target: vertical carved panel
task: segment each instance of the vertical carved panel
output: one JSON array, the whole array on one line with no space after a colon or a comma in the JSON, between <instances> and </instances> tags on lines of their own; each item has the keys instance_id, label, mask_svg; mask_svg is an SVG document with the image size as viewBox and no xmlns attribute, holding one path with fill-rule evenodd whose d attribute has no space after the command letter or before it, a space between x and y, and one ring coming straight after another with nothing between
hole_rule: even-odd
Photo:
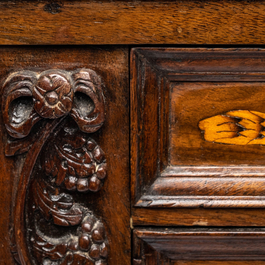
<instances>
[{"instance_id":1,"label":"vertical carved panel","mask_svg":"<svg viewBox=\"0 0 265 265\"><path fill-rule=\"evenodd\" d=\"M70 72L59 70L49 70L39 73L28 71L14 73L9 75L4 84L3 103L2 112L7 131L10 136L5 149L6 156L12 156L27 153L15 196L16 202L13 213L13 219L12 249L15 259L21 264L94 264L98 265L107 264L108 244L105 229L101 221L92 211L78 202L78 193L91 192L96 192L102 187L107 171L107 165L104 152L89 134L95 132L102 126L105 119L104 100L100 79L94 71L87 69L83 69Z\"/></svg>"}]
</instances>

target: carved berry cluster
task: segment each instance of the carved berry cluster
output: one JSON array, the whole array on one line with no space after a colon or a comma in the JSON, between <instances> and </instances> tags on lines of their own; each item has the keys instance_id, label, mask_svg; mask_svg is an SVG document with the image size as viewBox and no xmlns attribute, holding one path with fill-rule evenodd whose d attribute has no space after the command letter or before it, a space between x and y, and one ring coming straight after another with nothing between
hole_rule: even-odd
<instances>
[{"instance_id":1,"label":"carved berry cluster","mask_svg":"<svg viewBox=\"0 0 265 265\"><path fill-rule=\"evenodd\" d=\"M104 152L93 139L89 138L87 140L86 135L73 129L66 127L57 138L57 140L48 143L43 153L42 160L42 167L47 177L50 177L57 186L63 186L68 190L77 190L80 192L92 191L96 192L100 189L106 176L107 165Z\"/></svg>"},{"instance_id":2,"label":"carved berry cluster","mask_svg":"<svg viewBox=\"0 0 265 265\"><path fill-rule=\"evenodd\" d=\"M42 265L74 265L78 264L99 265L107 265L108 247L108 241L107 241L105 229L101 221L96 218L92 213L87 212L81 224L77 230L77 235L66 236L64 240L48 237L42 234L42 233L38 228L34 235L33 242L33 251Z\"/></svg>"},{"instance_id":3,"label":"carved berry cluster","mask_svg":"<svg viewBox=\"0 0 265 265\"><path fill-rule=\"evenodd\" d=\"M108 254L108 250L105 233L105 229L102 223L96 219L93 215L89 215L84 218L84 219L80 228L79 233L79 249L82 251L88 252L89 256L94 260L97 261L102 260L99 262L95 264L99 264L106 259Z\"/></svg>"}]
</instances>

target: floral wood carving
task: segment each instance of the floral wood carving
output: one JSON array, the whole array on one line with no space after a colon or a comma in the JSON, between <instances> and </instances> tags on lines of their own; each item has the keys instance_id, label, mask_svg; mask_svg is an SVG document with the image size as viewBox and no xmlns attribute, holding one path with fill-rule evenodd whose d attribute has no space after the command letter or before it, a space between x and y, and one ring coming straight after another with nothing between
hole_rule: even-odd
<instances>
[{"instance_id":1,"label":"floral wood carving","mask_svg":"<svg viewBox=\"0 0 265 265\"><path fill-rule=\"evenodd\" d=\"M199 127L204 133L204 139L210 142L235 145L251 145L256 144L261 145L265 145L265 114L260 112L245 110L234 110L228 112L224 114L214 116L203 120L199 122Z\"/></svg>"},{"instance_id":2,"label":"floral wood carving","mask_svg":"<svg viewBox=\"0 0 265 265\"><path fill-rule=\"evenodd\" d=\"M104 152L88 134L96 132L102 125L105 119L104 100L100 79L95 72L89 69L83 69L70 72L59 70L49 70L39 73L28 71L17 72L9 75L3 86L3 101L2 109L4 122L9 136L5 149L6 156L12 156L22 154L27 152L15 196L15 203L11 231L11 238L12 252L17 262L21 264L65 265L72 264L94 264L98 265L107 264L108 242L103 224L89 209L76 202L74 198L75 192L96 192L102 187L106 174L107 166ZM53 230L54 234L46 233ZM38 127L34 126L38 122Z\"/></svg>"}]
</instances>

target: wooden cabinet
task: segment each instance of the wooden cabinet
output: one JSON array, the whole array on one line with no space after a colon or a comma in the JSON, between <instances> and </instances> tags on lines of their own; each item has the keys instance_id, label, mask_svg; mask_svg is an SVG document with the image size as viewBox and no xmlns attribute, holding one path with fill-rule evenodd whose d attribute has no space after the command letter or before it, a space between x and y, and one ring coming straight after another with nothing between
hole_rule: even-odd
<instances>
[{"instance_id":1,"label":"wooden cabinet","mask_svg":"<svg viewBox=\"0 0 265 265\"><path fill-rule=\"evenodd\" d=\"M265 227L265 161L265 96L264 3L260 1L177 1L65 1L40 1L0 2L0 90L1 102L0 127L0 264L43 265L220 265L265 265Z\"/></svg>"}]
</instances>

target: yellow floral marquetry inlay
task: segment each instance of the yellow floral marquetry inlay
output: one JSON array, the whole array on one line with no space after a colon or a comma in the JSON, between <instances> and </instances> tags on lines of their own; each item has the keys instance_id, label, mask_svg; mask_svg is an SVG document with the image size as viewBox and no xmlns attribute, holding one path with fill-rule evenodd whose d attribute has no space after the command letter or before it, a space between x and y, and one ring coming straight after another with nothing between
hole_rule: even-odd
<instances>
[{"instance_id":1,"label":"yellow floral marquetry inlay","mask_svg":"<svg viewBox=\"0 0 265 265\"><path fill-rule=\"evenodd\" d=\"M242 145L255 144L265 145L265 114L260 112L245 110L234 110L228 112L224 114L214 116L200 121L199 123L199 127L204 133L204 138L206 141L218 143L238 145Z\"/></svg>"}]
</instances>

